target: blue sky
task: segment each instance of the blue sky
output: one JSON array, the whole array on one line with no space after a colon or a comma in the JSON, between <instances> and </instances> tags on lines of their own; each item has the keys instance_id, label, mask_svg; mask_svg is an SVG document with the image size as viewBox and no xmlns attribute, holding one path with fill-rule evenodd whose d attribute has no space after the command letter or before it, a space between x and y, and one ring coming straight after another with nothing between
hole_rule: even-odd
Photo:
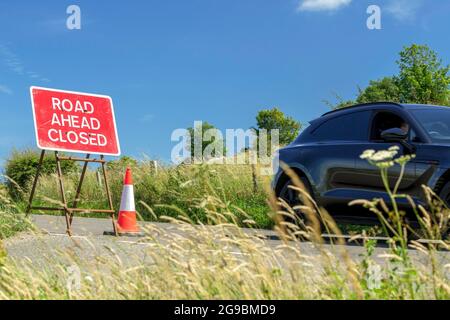
<instances>
[{"instance_id":1,"label":"blue sky","mask_svg":"<svg viewBox=\"0 0 450 320\"><path fill-rule=\"evenodd\" d=\"M30 85L111 95L113 99L123 154L140 157L144 153L152 157L168 160L174 143L169 140L173 129L191 127L195 120L205 120L221 128L247 128L255 125L255 116L258 110L278 106L286 113L304 123L329 110L322 100L333 100L333 91L346 98L353 98L358 85L365 86L369 80L397 73L395 61L401 48L412 43L427 44L437 51L445 63L450 63L449 19L450 1L444 0L262 0L186 0L157 1L150 0L108 1L104 0L88 1L23 1L1 0L0 8L0 158L5 159L12 148L35 147L34 132L29 94ZM378 4L382 10L382 30L369 30L366 26L366 10L369 4ZM73 3L80 6L82 14L82 30L66 29L66 8Z\"/></svg>"}]
</instances>

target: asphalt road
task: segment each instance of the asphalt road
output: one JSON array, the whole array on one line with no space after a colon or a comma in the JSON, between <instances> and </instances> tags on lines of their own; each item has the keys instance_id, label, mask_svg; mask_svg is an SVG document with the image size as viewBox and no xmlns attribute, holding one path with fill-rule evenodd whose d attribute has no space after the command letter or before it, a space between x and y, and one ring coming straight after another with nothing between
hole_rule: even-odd
<instances>
[{"instance_id":1,"label":"asphalt road","mask_svg":"<svg viewBox=\"0 0 450 320\"><path fill-rule=\"evenodd\" d=\"M150 237L125 237L103 236L104 231L112 231L112 225L110 219L98 219L74 217L73 232L74 236L70 237L65 234L65 217L57 216L35 215L31 218L40 232L23 234L6 240L4 244L9 256L16 261L28 263L46 268L51 267L57 262L65 264L71 264L76 261L82 264L93 265L100 261L104 262L109 259L132 265L151 264L152 260L150 252L154 247L156 242L164 244L182 237L189 237L195 241L202 241L198 236L200 228L208 228L212 231L216 232L213 226L184 227L181 225L165 223L140 223L141 228L146 230ZM320 259L321 254L314 244L307 242L298 242L286 243L277 239L275 231L244 229L244 233L255 233L258 237L255 241L261 239L258 244L279 254L288 254L290 246L296 246L309 261L314 261L315 258ZM325 244L323 248L340 260L340 253L344 248L353 260L360 261L365 250L363 247L354 245L338 246ZM377 247L373 256L376 262L380 264L387 263L387 248ZM415 262L427 267L427 257L417 250L411 250L411 257ZM226 250L243 259L247 258L240 251L225 243L219 243ZM438 256L440 264L445 265L450 264L450 252L439 252ZM311 268L317 271L318 261L316 267L313 262Z\"/></svg>"}]
</instances>

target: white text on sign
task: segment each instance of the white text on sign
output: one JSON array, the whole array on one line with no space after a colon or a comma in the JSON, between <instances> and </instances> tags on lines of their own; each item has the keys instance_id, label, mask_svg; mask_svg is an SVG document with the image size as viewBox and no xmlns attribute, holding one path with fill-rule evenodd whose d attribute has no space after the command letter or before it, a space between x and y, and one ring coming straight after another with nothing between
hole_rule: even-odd
<instances>
[{"instance_id":1,"label":"white text on sign","mask_svg":"<svg viewBox=\"0 0 450 320\"><path fill-rule=\"evenodd\" d=\"M61 100L58 98L52 97L52 106L53 110L81 113L78 115L58 113L53 113L51 125L63 128L85 129L97 131L101 128L100 122L97 118L84 116L86 114L94 114L94 106L92 103L85 101L83 103L78 100L74 103L68 99ZM106 137L103 135L98 133L94 133L70 131L66 131L62 129L50 129L48 132L48 138L53 142L67 142L73 144L77 144L99 146L106 146L108 142Z\"/></svg>"}]
</instances>

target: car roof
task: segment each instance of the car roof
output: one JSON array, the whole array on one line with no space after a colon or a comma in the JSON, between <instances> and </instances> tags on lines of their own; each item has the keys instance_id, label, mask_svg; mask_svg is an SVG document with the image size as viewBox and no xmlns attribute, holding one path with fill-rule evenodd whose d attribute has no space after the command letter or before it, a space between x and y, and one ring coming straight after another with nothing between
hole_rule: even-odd
<instances>
[{"instance_id":1,"label":"car roof","mask_svg":"<svg viewBox=\"0 0 450 320\"><path fill-rule=\"evenodd\" d=\"M358 111L362 111L369 110L376 108L380 106L387 107L392 107L393 109L398 108L405 110L413 110L426 109L430 107L437 108L447 108L449 111L448 107L431 105L423 104L404 104L392 102L375 102L371 103L357 104L351 106L333 110L326 113L322 115L319 119L322 119L326 117L331 117L338 116Z\"/></svg>"},{"instance_id":2,"label":"car roof","mask_svg":"<svg viewBox=\"0 0 450 320\"><path fill-rule=\"evenodd\" d=\"M421 110L431 108L429 107L441 109L450 110L448 106L433 105L423 104L402 104L402 105L405 109L412 110Z\"/></svg>"},{"instance_id":3,"label":"car roof","mask_svg":"<svg viewBox=\"0 0 450 320\"><path fill-rule=\"evenodd\" d=\"M373 103L370 103L358 104L342 108L332 110L323 114L321 117L325 117L331 115L340 115L350 113L355 111L356 108L358 112L359 111L367 110L381 105L386 106L398 107L402 108L403 106L402 104L390 102L377 102Z\"/></svg>"}]
</instances>

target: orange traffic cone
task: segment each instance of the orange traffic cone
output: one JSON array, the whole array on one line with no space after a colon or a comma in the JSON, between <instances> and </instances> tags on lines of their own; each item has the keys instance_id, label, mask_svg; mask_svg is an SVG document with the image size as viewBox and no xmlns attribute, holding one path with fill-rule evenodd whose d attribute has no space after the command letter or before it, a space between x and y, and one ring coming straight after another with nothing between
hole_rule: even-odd
<instances>
[{"instance_id":1,"label":"orange traffic cone","mask_svg":"<svg viewBox=\"0 0 450 320\"><path fill-rule=\"evenodd\" d=\"M135 207L134 194L132 175L132 172L130 168L127 168L125 175L120 207L118 220L117 221L117 227L119 235L140 235L141 233L137 224Z\"/></svg>"}]
</instances>

